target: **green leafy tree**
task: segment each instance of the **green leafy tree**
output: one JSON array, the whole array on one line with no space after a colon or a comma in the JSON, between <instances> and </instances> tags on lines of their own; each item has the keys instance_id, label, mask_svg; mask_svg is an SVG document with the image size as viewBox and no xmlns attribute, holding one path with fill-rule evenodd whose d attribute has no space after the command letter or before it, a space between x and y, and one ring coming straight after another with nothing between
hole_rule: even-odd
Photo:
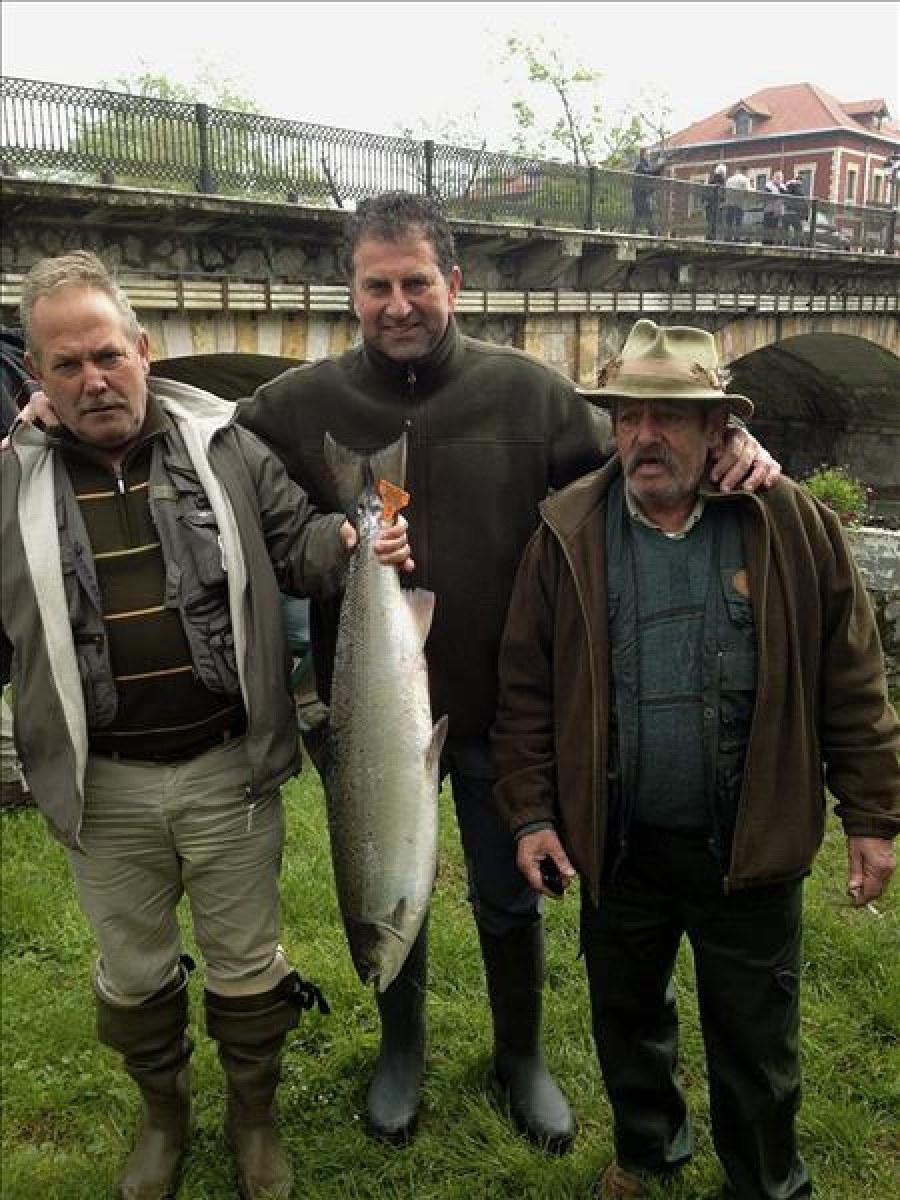
<instances>
[{"instance_id":1,"label":"green leafy tree","mask_svg":"<svg viewBox=\"0 0 900 1200\"><path fill-rule=\"evenodd\" d=\"M142 63L136 74L99 81L103 89L148 101L146 105L110 100L82 118L71 147L72 156L105 162L105 179L129 186L149 183L159 190L182 191L203 185L197 105L203 104L213 111L206 130L213 187L218 194L300 199L321 203L333 196L322 164L310 162L311 144L291 134L289 124L273 138L254 119L260 112L258 104L241 89L239 82L208 60L200 62L190 82L179 81ZM96 174L79 168L65 173L66 178L88 181ZM164 115L154 110L152 101L163 101L173 107Z\"/></svg>"},{"instance_id":2,"label":"green leafy tree","mask_svg":"<svg viewBox=\"0 0 900 1200\"><path fill-rule=\"evenodd\" d=\"M131 76L119 76L112 80L101 80L98 86L110 90L124 92L133 95L186 103L205 103L211 106L241 113L257 113L261 111L256 103L242 91L239 83L231 76L222 74L222 68L210 59L199 60L192 81L186 84L172 79L164 73L154 72L146 62L141 60L142 70Z\"/></svg>"},{"instance_id":3,"label":"green leafy tree","mask_svg":"<svg viewBox=\"0 0 900 1200\"><path fill-rule=\"evenodd\" d=\"M601 165L622 170L636 158L638 146L647 141L664 144L669 132L667 125L671 110L665 98L645 89L619 113L608 113L600 97L603 75L602 70L577 62L570 62L565 52L539 33L529 39L513 35L507 39L505 60L508 67L519 74L524 70L525 91L513 97L512 106L517 128L515 143L518 152L539 157L562 158L578 166Z\"/></svg>"},{"instance_id":4,"label":"green leafy tree","mask_svg":"<svg viewBox=\"0 0 900 1200\"><path fill-rule=\"evenodd\" d=\"M150 179L155 189L176 191L199 185L201 162L195 105L202 104L240 114L258 114L259 108L229 75L219 73L211 61L200 62L192 80L186 84L152 68L144 61L136 74L98 81L98 88L151 102L143 105L118 101L111 97L80 118L70 151L74 157L103 161L105 178L124 185L146 184ZM258 172L258 151L253 133L237 121L210 129L210 138L227 139L227 159L248 169L249 183ZM185 107L174 108L164 116L154 111L152 100ZM78 180L89 180L94 173L76 168Z\"/></svg>"}]
</instances>

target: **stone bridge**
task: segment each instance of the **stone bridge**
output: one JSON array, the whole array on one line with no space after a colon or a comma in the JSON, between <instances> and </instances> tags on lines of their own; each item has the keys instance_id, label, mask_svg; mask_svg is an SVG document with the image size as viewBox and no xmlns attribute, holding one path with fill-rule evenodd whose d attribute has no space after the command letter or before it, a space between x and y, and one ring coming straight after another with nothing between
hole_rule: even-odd
<instances>
[{"instance_id":1,"label":"stone bridge","mask_svg":"<svg viewBox=\"0 0 900 1200\"><path fill-rule=\"evenodd\" d=\"M796 246L734 245L605 232L456 220L454 226L464 285L457 309L462 328L478 337L522 347L590 387L603 360L619 349L634 320L644 314L662 323L693 323L714 331L722 359L733 371L734 385L756 400L754 427L797 476L824 462L847 465L871 487L884 506L900 505L900 258ZM240 396L285 366L343 350L357 334L339 251L344 214L332 208L117 187L3 178L0 204L4 230L0 268L0 313L5 323L14 322L22 275L38 257L81 247L93 248L116 270L149 334L156 370Z\"/></svg>"}]
</instances>

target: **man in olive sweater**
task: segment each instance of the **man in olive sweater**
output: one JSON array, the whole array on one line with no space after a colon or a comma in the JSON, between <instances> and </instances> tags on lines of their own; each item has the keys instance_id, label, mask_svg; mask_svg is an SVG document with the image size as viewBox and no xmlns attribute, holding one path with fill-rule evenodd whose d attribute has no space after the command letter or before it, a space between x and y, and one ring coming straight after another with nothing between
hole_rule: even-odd
<instances>
[{"instance_id":1,"label":"man in olive sweater","mask_svg":"<svg viewBox=\"0 0 900 1200\"><path fill-rule=\"evenodd\" d=\"M462 282L450 226L435 202L419 195L388 193L362 202L348 223L346 265L363 342L343 355L289 371L261 387L239 418L271 445L316 505L330 511L338 502L322 450L326 431L340 443L370 452L407 433L409 526L417 566L409 581L436 593L434 620L426 648L434 715L450 715L441 769L450 776L492 1010L495 1068L517 1124L532 1141L554 1152L571 1143L575 1127L567 1103L545 1066L540 1041L543 941L540 897L516 870L513 843L494 811L488 734L495 711L497 649L517 561L538 520L539 504L549 492L603 461L611 446L607 415L587 402L564 375L518 350L462 336L452 316ZM367 1101L368 1128L376 1137L402 1143L414 1132L424 1065L427 930L423 930L396 982L376 997L381 1020L381 1046ZM736 430L717 469L733 486L749 473L750 488L771 480L778 468L747 433ZM313 645L319 691L327 702L338 615L338 603L314 604Z\"/></svg>"}]
</instances>

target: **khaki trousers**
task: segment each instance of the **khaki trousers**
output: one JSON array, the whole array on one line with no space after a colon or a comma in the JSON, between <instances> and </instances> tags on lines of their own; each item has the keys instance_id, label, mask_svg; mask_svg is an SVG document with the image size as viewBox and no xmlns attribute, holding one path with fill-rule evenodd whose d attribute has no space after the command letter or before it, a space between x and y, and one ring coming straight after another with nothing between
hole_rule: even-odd
<instances>
[{"instance_id":1,"label":"khaki trousers","mask_svg":"<svg viewBox=\"0 0 900 1200\"><path fill-rule=\"evenodd\" d=\"M79 899L99 947L94 983L101 996L118 1006L139 1005L175 978L183 945L177 910L182 896L187 896L196 944L206 964L206 988L224 996L252 995L272 989L291 971L279 948L280 920L279 880L284 839L284 815L279 792L253 805L246 799L249 776L244 738L237 738L182 763L129 762L96 755L88 759L81 841L85 852L68 852Z\"/></svg>"}]
</instances>

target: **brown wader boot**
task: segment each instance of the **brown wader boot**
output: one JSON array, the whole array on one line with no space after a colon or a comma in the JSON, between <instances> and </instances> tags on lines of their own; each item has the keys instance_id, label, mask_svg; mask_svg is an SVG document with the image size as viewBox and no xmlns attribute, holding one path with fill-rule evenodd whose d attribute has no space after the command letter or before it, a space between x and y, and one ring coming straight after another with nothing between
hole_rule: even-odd
<instances>
[{"instance_id":1,"label":"brown wader boot","mask_svg":"<svg viewBox=\"0 0 900 1200\"><path fill-rule=\"evenodd\" d=\"M119 1200L162 1200L175 1195L190 1136L190 1059L192 1043L187 1031L188 1012L187 971L181 967L178 979L143 1004L135 1007L114 1006L100 995L96 995L98 1039L123 1055L125 1069L140 1089L143 1107L135 1144L119 1183Z\"/></svg>"},{"instance_id":2,"label":"brown wader boot","mask_svg":"<svg viewBox=\"0 0 900 1200\"><path fill-rule=\"evenodd\" d=\"M205 991L207 1031L216 1041L227 1084L225 1134L236 1161L241 1200L286 1200L291 1194L293 1173L279 1135L275 1094L280 1078L282 1052L287 1033L298 1024L300 1011L317 1003L323 1013L330 1011L318 989L292 972L275 988L262 994L228 997Z\"/></svg>"},{"instance_id":3,"label":"brown wader boot","mask_svg":"<svg viewBox=\"0 0 900 1200\"><path fill-rule=\"evenodd\" d=\"M396 1145L407 1144L415 1134L425 1059L425 998L427 955L427 925L421 929L399 974L384 992L375 994L381 1022L381 1041L374 1073L367 1095L367 1130L375 1138Z\"/></svg>"},{"instance_id":4,"label":"brown wader boot","mask_svg":"<svg viewBox=\"0 0 900 1200\"><path fill-rule=\"evenodd\" d=\"M517 1127L529 1140L548 1153L561 1154L570 1148L575 1132L574 1119L565 1098L546 1068L540 1038L543 977L544 973L543 922L539 920L501 935L490 934L478 927L494 1027L494 1063L497 1079L508 1098L513 1119Z\"/></svg>"}]
</instances>

